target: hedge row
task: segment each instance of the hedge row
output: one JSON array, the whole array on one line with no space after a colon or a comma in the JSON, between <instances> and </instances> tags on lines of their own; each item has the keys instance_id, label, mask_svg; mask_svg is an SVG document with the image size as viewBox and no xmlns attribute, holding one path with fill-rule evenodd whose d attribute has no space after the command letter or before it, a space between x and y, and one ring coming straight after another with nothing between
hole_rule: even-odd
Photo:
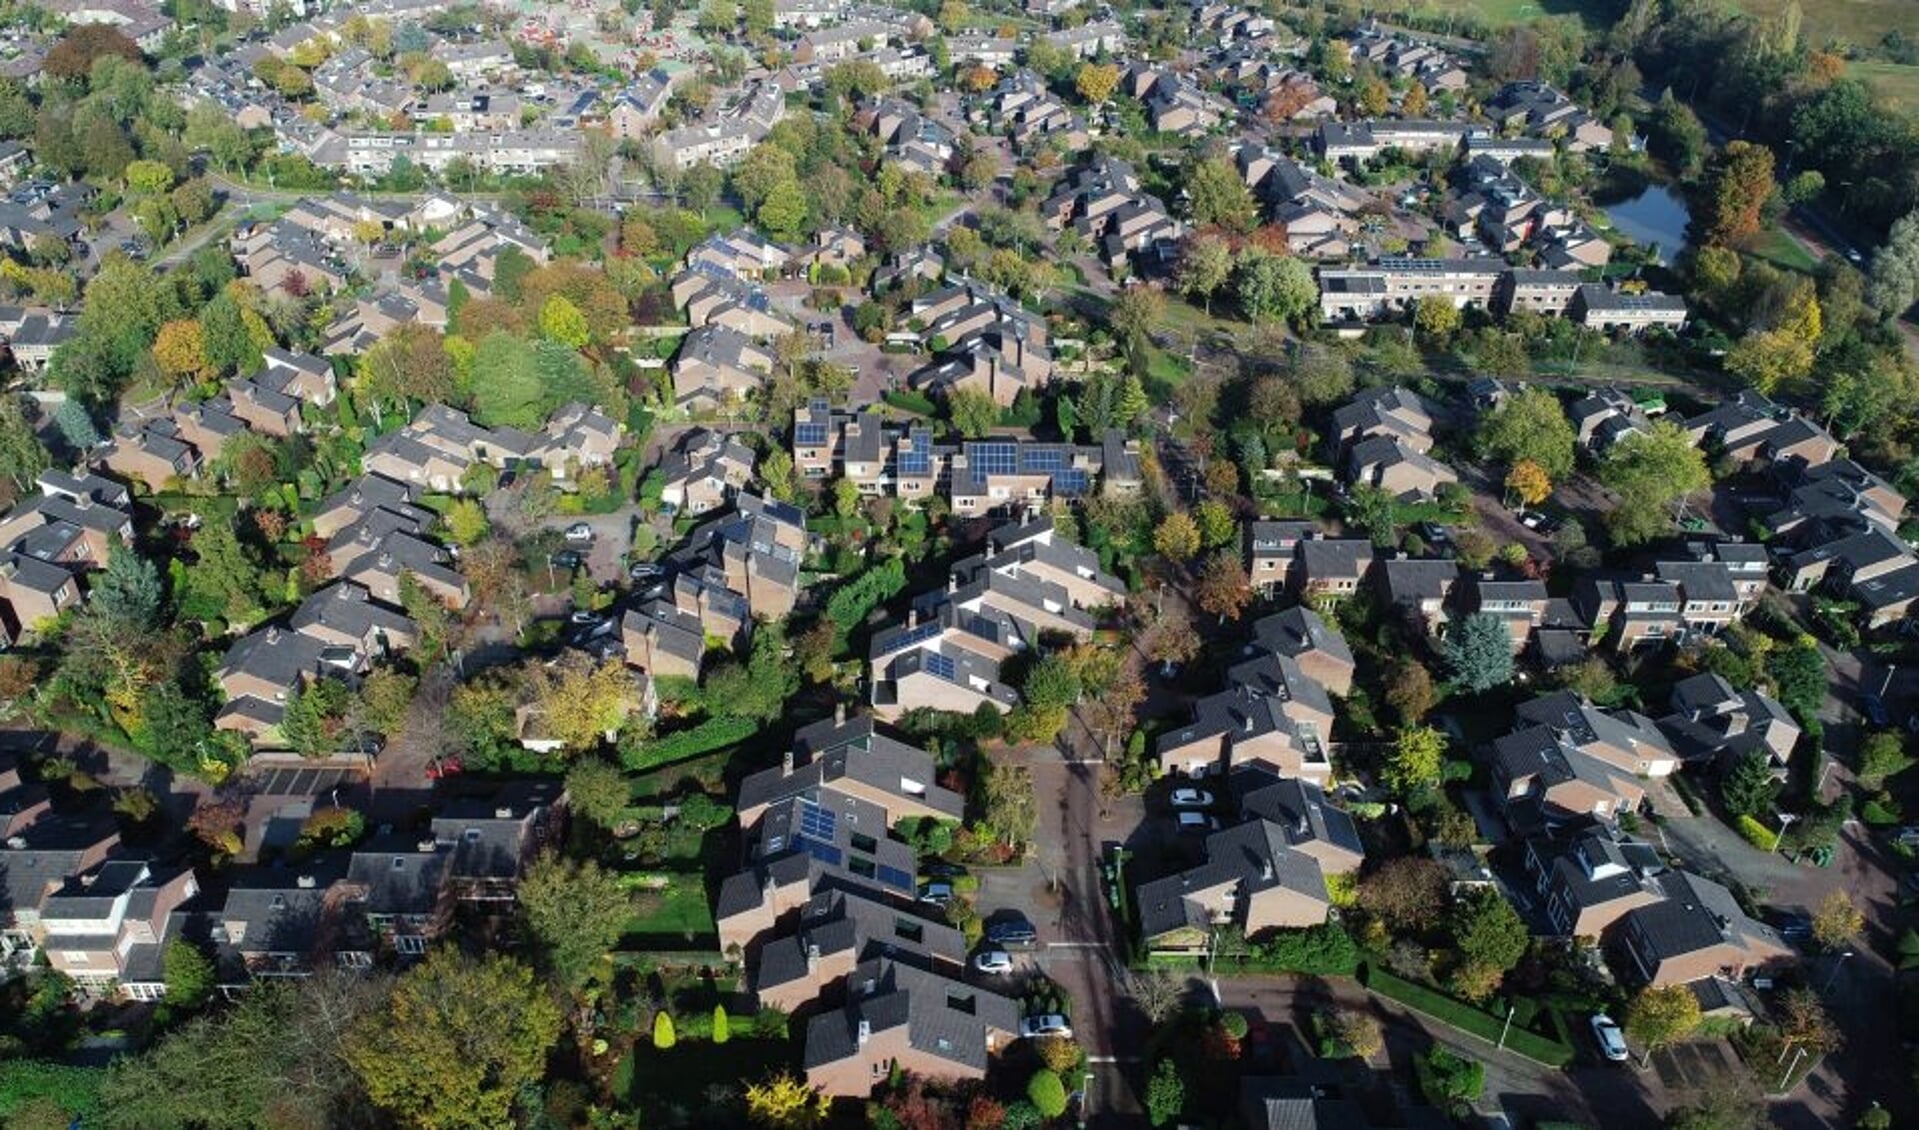
<instances>
[{"instance_id":1,"label":"hedge row","mask_svg":"<svg viewBox=\"0 0 1919 1130\"><path fill-rule=\"evenodd\" d=\"M1496 1016L1449 997L1427 986L1403 979L1382 969L1367 967L1362 978L1369 989L1435 1019L1496 1044L1507 1025L1503 1016ZM1574 1049L1559 1041L1538 1035L1515 1024L1506 1034L1504 1048L1551 1067L1563 1067L1573 1061Z\"/></svg>"},{"instance_id":2,"label":"hedge row","mask_svg":"<svg viewBox=\"0 0 1919 1130\"><path fill-rule=\"evenodd\" d=\"M709 719L692 728L642 743L637 749L626 754L623 759L626 768L636 772L654 769L697 757L745 740L760 730L760 722L751 719L722 716Z\"/></svg>"},{"instance_id":3,"label":"hedge row","mask_svg":"<svg viewBox=\"0 0 1919 1130\"><path fill-rule=\"evenodd\" d=\"M1766 852L1772 852L1778 848L1779 834L1772 831L1751 815L1742 815L1737 818L1736 827L1742 837L1754 846Z\"/></svg>"}]
</instances>

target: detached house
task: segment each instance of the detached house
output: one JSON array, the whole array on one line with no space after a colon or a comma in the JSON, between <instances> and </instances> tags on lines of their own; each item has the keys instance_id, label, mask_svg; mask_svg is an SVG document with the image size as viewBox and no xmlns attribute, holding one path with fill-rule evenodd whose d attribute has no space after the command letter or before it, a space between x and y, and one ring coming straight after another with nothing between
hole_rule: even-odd
<instances>
[{"instance_id":1,"label":"detached house","mask_svg":"<svg viewBox=\"0 0 1919 1130\"><path fill-rule=\"evenodd\" d=\"M1671 872L1655 880L1663 899L1627 913L1619 926L1620 943L1634 970L1645 983L1658 987L1692 983L1717 976L1737 983L1750 974L1788 965L1798 960L1796 951L1772 928L1748 916L1730 892L1718 884L1687 872Z\"/></svg>"},{"instance_id":2,"label":"detached house","mask_svg":"<svg viewBox=\"0 0 1919 1130\"><path fill-rule=\"evenodd\" d=\"M1210 834L1205 841L1205 864L1138 886L1136 900L1143 939L1151 952L1201 955L1208 951L1214 931L1225 926L1237 927L1249 940L1275 929L1308 927L1324 923L1331 908L1324 871L1316 858L1292 846L1287 829L1267 819L1256 817L1236 826Z\"/></svg>"},{"instance_id":3,"label":"detached house","mask_svg":"<svg viewBox=\"0 0 1919 1130\"><path fill-rule=\"evenodd\" d=\"M807 1084L828 1096L847 1098L866 1096L896 1068L927 1078L948 1081L985 1079L993 1056L1018 1037L1019 1005L1012 999L952 977L883 957L863 962L847 978L850 1002L842 1009L814 1017L807 1025L803 1061Z\"/></svg>"}]
</instances>

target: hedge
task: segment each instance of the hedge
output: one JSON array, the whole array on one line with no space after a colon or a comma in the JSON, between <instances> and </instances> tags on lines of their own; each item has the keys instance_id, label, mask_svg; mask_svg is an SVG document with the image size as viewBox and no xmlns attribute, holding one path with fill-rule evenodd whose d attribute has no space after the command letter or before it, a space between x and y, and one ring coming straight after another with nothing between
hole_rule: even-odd
<instances>
[{"instance_id":1,"label":"hedge","mask_svg":"<svg viewBox=\"0 0 1919 1130\"><path fill-rule=\"evenodd\" d=\"M1741 836L1754 846L1766 852L1772 852L1778 848L1779 834L1772 831L1751 815L1742 815L1737 818L1736 827Z\"/></svg>"},{"instance_id":2,"label":"hedge","mask_svg":"<svg viewBox=\"0 0 1919 1130\"><path fill-rule=\"evenodd\" d=\"M99 1110L99 1086L105 1072L95 1068L65 1065L35 1060L15 1060L0 1063L0 1120L10 1117L24 1104L37 1099L52 1099L66 1114L90 1120Z\"/></svg>"},{"instance_id":3,"label":"hedge","mask_svg":"<svg viewBox=\"0 0 1919 1130\"><path fill-rule=\"evenodd\" d=\"M625 767L636 772L650 770L693 758L745 740L760 730L761 723L753 719L722 716L709 719L692 728L642 743L639 747L623 756Z\"/></svg>"},{"instance_id":4,"label":"hedge","mask_svg":"<svg viewBox=\"0 0 1919 1130\"><path fill-rule=\"evenodd\" d=\"M1449 997L1427 986L1403 979L1382 969L1364 966L1361 978L1370 990L1444 1023L1495 1044L1506 1027L1505 1017L1491 1014ZM1515 1023L1506 1034L1504 1048L1551 1067L1562 1067L1572 1062L1575 1054L1570 1046L1527 1030Z\"/></svg>"}]
</instances>

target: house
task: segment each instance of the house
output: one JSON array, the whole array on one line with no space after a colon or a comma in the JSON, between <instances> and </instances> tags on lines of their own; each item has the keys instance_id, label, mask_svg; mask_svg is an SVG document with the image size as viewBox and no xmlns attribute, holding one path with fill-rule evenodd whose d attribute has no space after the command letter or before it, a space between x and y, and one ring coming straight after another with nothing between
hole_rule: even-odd
<instances>
[{"instance_id":1,"label":"house","mask_svg":"<svg viewBox=\"0 0 1919 1130\"><path fill-rule=\"evenodd\" d=\"M1361 441L1370 438L1397 439L1407 450L1423 454L1431 450L1437 409L1418 394L1397 386L1364 392L1334 412L1329 441L1335 458L1348 453Z\"/></svg>"},{"instance_id":2,"label":"house","mask_svg":"<svg viewBox=\"0 0 1919 1130\"><path fill-rule=\"evenodd\" d=\"M1291 846L1286 829L1265 818L1253 818L1233 827L1211 833L1205 840L1205 864L1139 885L1135 898L1143 940L1150 952L1204 955L1219 927L1236 927L1250 940L1275 929L1315 926L1324 922L1331 907L1323 871L1316 858Z\"/></svg>"},{"instance_id":3,"label":"house","mask_svg":"<svg viewBox=\"0 0 1919 1130\"><path fill-rule=\"evenodd\" d=\"M79 584L68 570L21 553L9 552L0 555L0 602L11 616L5 627L8 640L16 640L21 632L37 630L80 602Z\"/></svg>"},{"instance_id":4,"label":"house","mask_svg":"<svg viewBox=\"0 0 1919 1130\"><path fill-rule=\"evenodd\" d=\"M1239 1104L1240 1124L1250 1130L1384 1130L1388 1127L1439 1130L1451 1123L1445 1115L1428 1108L1408 1107L1397 1117L1382 1121L1368 1108L1376 1104L1345 1096L1340 1083L1322 1079L1251 1076L1242 1078Z\"/></svg>"},{"instance_id":5,"label":"house","mask_svg":"<svg viewBox=\"0 0 1919 1130\"><path fill-rule=\"evenodd\" d=\"M1194 705L1191 724L1162 733L1155 739L1153 753L1162 774L1199 777L1217 774L1236 766L1257 764L1269 766L1281 773L1323 781L1330 777L1331 764L1321 739L1330 731L1331 706L1324 689L1300 677L1290 686L1282 679L1276 681L1278 693L1268 693L1267 686L1250 680L1251 672L1235 669L1238 676L1248 682L1231 681L1227 689L1200 699ZM1267 655L1264 665L1271 671L1286 662ZM1292 697L1294 685L1303 692L1297 700Z\"/></svg>"},{"instance_id":6,"label":"house","mask_svg":"<svg viewBox=\"0 0 1919 1130\"><path fill-rule=\"evenodd\" d=\"M1255 520L1245 523L1246 565L1247 573L1253 587L1268 596L1285 587L1301 540L1313 536L1319 526L1310 520L1281 521Z\"/></svg>"},{"instance_id":7,"label":"house","mask_svg":"<svg viewBox=\"0 0 1919 1130\"><path fill-rule=\"evenodd\" d=\"M1321 290L1321 314L1326 321L1364 321L1411 308L1423 297L1444 297L1460 308L1493 309L1503 277L1512 270L1503 259L1492 257L1458 259L1414 258L1381 258L1368 265L1354 268L1322 268L1317 272Z\"/></svg>"},{"instance_id":8,"label":"house","mask_svg":"<svg viewBox=\"0 0 1919 1130\"><path fill-rule=\"evenodd\" d=\"M1429 636L1436 637L1442 634L1449 619L1448 602L1461 577L1459 565L1454 559L1409 559L1400 554L1381 562L1379 572L1382 595L1389 605L1399 610Z\"/></svg>"},{"instance_id":9,"label":"house","mask_svg":"<svg viewBox=\"0 0 1919 1130\"><path fill-rule=\"evenodd\" d=\"M1738 691L1720 675L1704 673L1678 681L1671 692L1671 712L1657 722L1681 757L1690 762L1705 761L1724 771L1753 754L1761 755L1776 775L1784 776L1802 729L1777 700L1759 690Z\"/></svg>"},{"instance_id":10,"label":"house","mask_svg":"<svg viewBox=\"0 0 1919 1130\"><path fill-rule=\"evenodd\" d=\"M1336 599L1356 592L1370 571L1376 555L1369 539L1336 539L1318 535L1299 543L1294 585L1302 597Z\"/></svg>"},{"instance_id":11,"label":"house","mask_svg":"<svg viewBox=\"0 0 1919 1130\"><path fill-rule=\"evenodd\" d=\"M231 413L255 431L277 438L285 438L302 430L298 399L251 381L230 381L226 391Z\"/></svg>"},{"instance_id":12,"label":"house","mask_svg":"<svg viewBox=\"0 0 1919 1130\"><path fill-rule=\"evenodd\" d=\"M1296 606L1262 618L1252 626L1256 643L1277 655L1295 661L1307 677L1325 687L1329 693L1342 697L1350 693L1355 670L1354 656L1343 635L1317 612L1302 606Z\"/></svg>"},{"instance_id":13,"label":"house","mask_svg":"<svg viewBox=\"0 0 1919 1130\"><path fill-rule=\"evenodd\" d=\"M450 895L457 901L476 905L512 902L526 865L552 843L558 832L563 793L562 781L550 779L505 782L483 793L442 798L429 819L436 847L450 850L446 874Z\"/></svg>"},{"instance_id":14,"label":"house","mask_svg":"<svg viewBox=\"0 0 1919 1130\"><path fill-rule=\"evenodd\" d=\"M1019 1005L1012 999L956 978L881 956L861 963L847 978L850 1001L842 1008L814 1017L808 1022L802 1061L808 1087L835 1098L864 1098L895 1069L910 1071L918 1077L948 1082L985 1079L992 1057L1018 1037Z\"/></svg>"},{"instance_id":15,"label":"house","mask_svg":"<svg viewBox=\"0 0 1919 1130\"><path fill-rule=\"evenodd\" d=\"M624 614L621 621L621 636L627 663L656 678L669 676L698 679L705 649L705 634L698 614L681 609L668 600L652 600Z\"/></svg>"},{"instance_id":16,"label":"house","mask_svg":"<svg viewBox=\"0 0 1919 1130\"><path fill-rule=\"evenodd\" d=\"M1603 710L1569 691L1559 691L1537 697L1514 708L1516 725L1537 724L1551 728L1560 739L1588 755L1636 777L1666 778L1679 767L1679 758L1668 740L1650 719L1626 708Z\"/></svg>"},{"instance_id":17,"label":"house","mask_svg":"<svg viewBox=\"0 0 1919 1130\"><path fill-rule=\"evenodd\" d=\"M892 827L907 819L931 819L958 822L963 816L964 798L936 783L938 768L932 755L878 731L873 716L846 719L843 706L834 719L805 726L794 735L795 750L784 754L782 766L748 775L740 784L735 805L742 827L753 827L769 808L801 795L845 794L859 797L883 810L885 826Z\"/></svg>"},{"instance_id":18,"label":"house","mask_svg":"<svg viewBox=\"0 0 1919 1130\"><path fill-rule=\"evenodd\" d=\"M39 945L51 968L93 993L106 994L116 991L132 1000L156 1002L165 996L164 947L179 931L174 912L200 892L196 876L191 869L159 869L144 860L110 860L83 874L74 875L44 896L38 907Z\"/></svg>"},{"instance_id":19,"label":"house","mask_svg":"<svg viewBox=\"0 0 1919 1130\"><path fill-rule=\"evenodd\" d=\"M774 367L775 357L752 337L724 324L706 324L686 335L671 367L676 403L690 411L710 411L737 404L761 390Z\"/></svg>"},{"instance_id":20,"label":"house","mask_svg":"<svg viewBox=\"0 0 1919 1130\"><path fill-rule=\"evenodd\" d=\"M791 260L790 254L749 228L741 227L728 235L714 234L693 247L686 255L686 266L690 269L705 265L740 279L770 279L783 272Z\"/></svg>"},{"instance_id":21,"label":"house","mask_svg":"<svg viewBox=\"0 0 1919 1130\"><path fill-rule=\"evenodd\" d=\"M1371 435L1360 440L1349 449L1345 468L1347 482L1356 485L1370 485L1399 500L1428 500L1436 496L1441 487L1458 481L1457 474L1449 467L1425 454L1397 436Z\"/></svg>"},{"instance_id":22,"label":"house","mask_svg":"<svg viewBox=\"0 0 1919 1130\"><path fill-rule=\"evenodd\" d=\"M1623 838L1603 824L1589 821L1523 839L1525 868L1543 902L1545 914L1558 936L1594 940L1605 938L1626 912L1658 902L1663 896L1653 880L1668 869L1652 846Z\"/></svg>"},{"instance_id":23,"label":"house","mask_svg":"<svg viewBox=\"0 0 1919 1130\"><path fill-rule=\"evenodd\" d=\"M1488 574L1471 574L1461 589L1466 611L1494 616L1507 627L1515 656L1527 647L1534 631L1544 620L1549 601L1545 583L1534 579L1499 580Z\"/></svg>"},{"instance_id":24,"label":"house","mask_svg":"<svg viewBox=\"0 0 1919 1130\"><path fill-rule=\"evenodd\" d=\"M74 571L105 568L113 545L131 545L133 537L132 507L124 485L84 471L77 475L50 469L37 478L41 494L25 497L0 519L0 549Z\"/></svg>"},{"instance_id":25,"label":"house","mask_svg":"<svg viewBox=\"0 0 1919 1130\"><path fill-rule=\"evenodd\" d=\"M957 604L941 603L932 619L922 624L917 609L910 611L906 624L883 629L874 635L869 652L871 703L875 714L883 720L894 721L909 710L925 707L972 715L983 704L1003 713L1019 705L1019 694L1000 680L1000 662L1024 646L1010 617L992 618L962 614Z\"/></svg>"},{"instance_id":26,"label":"house","mask_svg":"<svg viewBox=\"0 0 1919 1130\"><path fill-rule=\"evenodd\" d=\"M915 855L910 845L889 836L884 809L850 792L828 791L815 797L801 793L768 807L745 833L746 845L743 868L722 881L715 907L716 930L722 951L754 952L758 943L773 936L780 922L826 888L850 888L903 907L917 895Z\"/></svg>"},{"instance_id":27,"label":"house","mask_svg":"<svg viewBox=\"0 0 1919 1130\"><path fill-rule=\"evenodd\" d=\"M703 428L696 428L680 438L674 450L661 465L663 480L661 495L662 507L672 513L698 515L726 504L734 494L751 480L755 462L753 451L729 436Z\"/></svg>"},{"instance_id":28,"label":"house","mask_svg":"<svg viewBox=\"0 0 1919 1130\"><path fill-rule=\"evenodd\" d=\"M1638 335L1656 327L1675 333L1684 329L1690 313L1683 297L1655 292L1631 293L1588 282L1577 289L1570 309L1573 320L1582 327L1608 333Z\"/></svg>"},{"instance_id":29,"label":"house","mask_svg":"<svg viewBox=\"0 0 1919 1130\"><path fill-rule=\"evenodd\" d=\"M710 520L695 529L669 559L677 571L674 602L684 609L698 613L709 633L730 636L750 625L752 617L780 620L790 614L798 598L800 565L809 543L803 513L791 505L743 491L735 496L735 512ZM720 594L730 594L739 605L738 611L721 606ZM732 617L743 617L745 623L733 624Z\"/></svg>"},{"instance_id":30,"label":"house","mask_svg":"<svg viewBox=\"0 0 1919 1130\"><path fill-rule=\"evenodd\" d=\"M1620 946L1640 980L1655 987L1686 984L1717 976L1740 982L1751 974L1794 963L1798 954L1774 929L1748 916L1727 888L1691 873L1674 871L1654 880L1664 897L1653 904L1626 912L1619 926Z\"/></svg>"},{"instance_id":31,"label":"house","mask_svg":"<svg viewBox=\"0 0 1919 1130\"><path fill-rule=\"evenodd\" d=\"M174 481L197 477L200 463L192 447L169 433L173 430L167 421L149 423L144 429L118 434L101 459L102 466L125 479L137 481L154 493L165 491Z\"/></svg>"},{"instance_id":32,"label":"house","mask_svg":"<svg viewBox=\"0 0 1919 1130\"><path fill-rule=\"evenodd\" d=\"M310 977L330 956L330 938L339 928L338 919L341 901L334 886L346 877L345 857L316 857L296 866L256 866L237 869L230 875L223 903L209 915L221 991L231 996L257 983Z\"/></svg>"},{"instance_id":33,"label":"house","mask_svg":"<svg viewBox=\"0 0 1919 1130\"><path fill-rule=\"evenodd\" d=\"M962 932L946 923L903 913L895 906L868 893L851 889L828 888L814 895L800 910L797 929L764 942L749 965L747 983L761 1009L775 1008L788 1013L799 1011L836 987L842 987L860 963L883 957L954 978L963 973L969 947Z\"/></svg>"},{"instance_id":34,"label":"house","mask_svg":"<svg viewBox=\"0 0 1919 1130\"><path fill-rule=\"evenodd\" d=\"M17 759L0 757L0 802L4 802L5 839L0 839L0 968L10 972L25 969L39 957L47 932L43 924L42 907L47 896L81 874L95 871L117 853L121 842L117 823L106 815L54 815L44 786L22 784Z\"/></svg>"},{"instance_id":35,"label":"house","mask_svg":"<svg viewBox=\"0 0 1919 1130\"><path fill-rule=\"evenodd\" d=\"M1319 784L1300 778L1276 776L1265 766L1236 771L1231 778L1242 815L1267 821L1285 830L1291 847L1314 858L1326 875L1348 875L1357 871L1364 862L1365 850L1352 816L1329 801Z\"/></svg>"},{"instance_id":36,"label":"house","mask_svg":"<svg viewBox=\"0 0 1919 1130\"><path fill-rule=\"evenodd\" d=\"M1043 384L1052 374L1052 357L1044 322L1009 297L973 281L967 280L913 300L910 315L924 326L923 341L936 356L934 362L911 377L912 386L944 395L959 390L978 391L1004 407L1011 405L1020 391Z\"/></svg>"},{"instance_id":37,"label":"house","mask_svg":"<svg viewBox=\"0 0 1919 1130\"><path fill-rule=\"evenodd\" d=\"M1035 581L1044 592L1064 592L1072 608L1083 610L1107 608L1123 604L1127 593L1124 584L1100 568L1098 555L1058 536L1051 516L1040 518L1029 517L989 531L984 552L956 562L951 575L962 589L980 581L983 571Z\"/></svg>"},{"instance_id":38,"label":"house","mask_svg":"<svg viewBox=\"0 0 1919 1130\"><path fill-rule=\"evenodd\" d=\"M1547 725L1528 725L1493 742L1491 772L1494 791L1505 807L1508 821L1518 828L1546 826L1583 816L1612 819L1621 811L1636 811L1644 800L1644 789L1632 774L1584 752L1561 732Z\"/></svg>"},{"instance_id":39,"label":"house","mask_svg":"<svg viewBox=\"0 0 1919 1130\"><path fill-rule=\"evenodd\" d=\"M1628 435L1645 432L1650 426L1649 416L1628 393L1615 386L1597 390L1573 403L1567 415L1577 432L1580 446L1591 453L1600 454Z\"/></svg>"},{"instance_id":40,"label":"house","mask_svg":"<svg viewBox=\"0 0 1919 1130\"><path fill-rule=\"evenodd\" d=\"M711 324L728 327L755 339L776 337L790 328L788 320L773 307L769 296L761 289L709 263L699 263L675 275L670 284L676 306L682 309L695 329Z\"/></svg>"},{"instance_id":41,"label":"house","mask_svg":"<svg viewBox=\"0 0 1919 1130\"><path fill-rule=\"evenodd\" d=\"M1320 123L1315 140L1316 147L1325 160L1367 162L1391 149L1413 154L1456 151L1470 137L1487 132L1483 126L1448 121L1369 119L1355 122L1327 121Z\"/></svg>"}]
</instances>

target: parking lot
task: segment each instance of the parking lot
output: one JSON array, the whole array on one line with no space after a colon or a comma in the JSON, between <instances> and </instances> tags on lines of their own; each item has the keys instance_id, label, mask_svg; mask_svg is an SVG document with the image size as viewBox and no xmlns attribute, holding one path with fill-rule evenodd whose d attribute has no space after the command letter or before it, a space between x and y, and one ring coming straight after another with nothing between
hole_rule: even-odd
<instances>
[{"instance_id":1,"label":"parking lot","mask_svg":"<svg viewBox=\"0 0 1919 1130\"><path fill-rule=\"evenodd\" d=\"M342 768L306 768L285 767L267 769L249 775L245 780L250 790L261 796L314 796L331 793L335 789L356 787L364 783L364 775L356 771Z\"/></svg>"}]
</instances>

